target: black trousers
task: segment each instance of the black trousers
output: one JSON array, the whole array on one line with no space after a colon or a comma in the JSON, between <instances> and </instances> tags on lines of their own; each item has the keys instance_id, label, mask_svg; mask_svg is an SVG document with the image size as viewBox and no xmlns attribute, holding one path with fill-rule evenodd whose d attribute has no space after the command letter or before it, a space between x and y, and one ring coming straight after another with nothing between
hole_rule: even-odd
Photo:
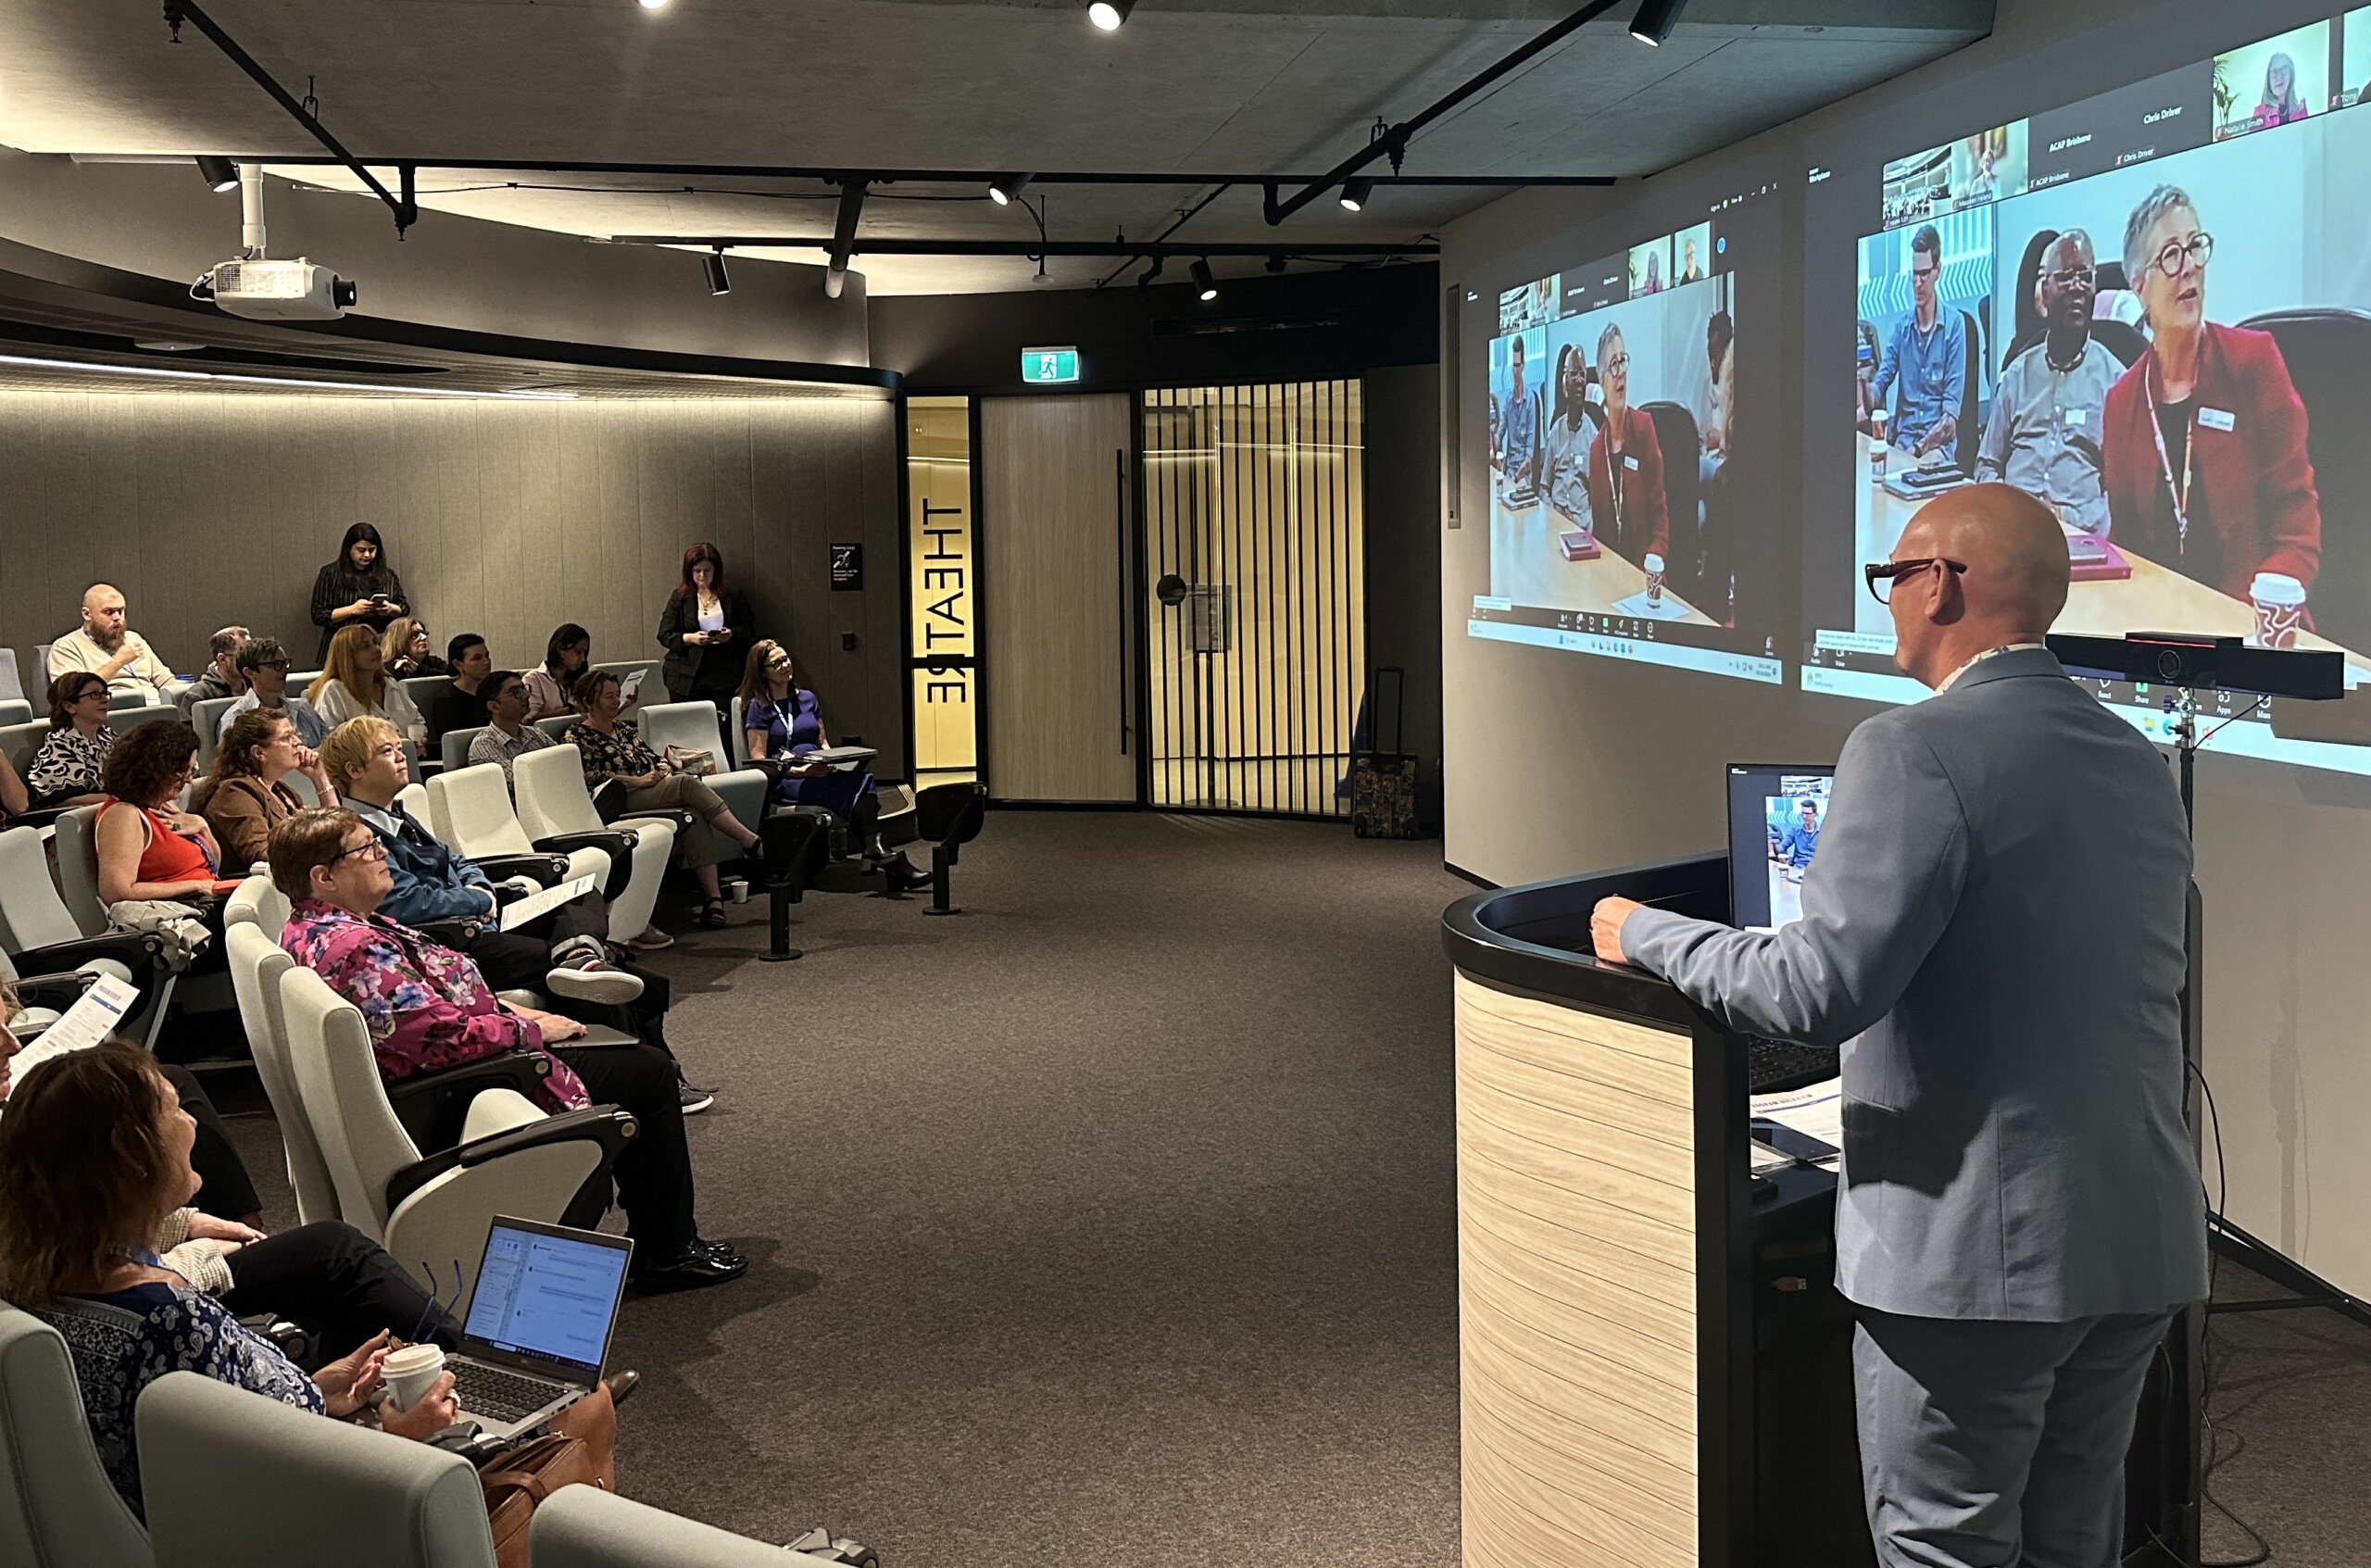
<instances>
[{"instance_id":1,"label":"black trousers","mask_svg":"<svg viewBox=\"0 0 2371 1568\"><path fill-rule=\"evenodd\" d=\"M174 1090L182 1108L198 1123L190 1160L202 1183L194 1205L210 1216L244 1222L260 1211L262 1202L231 1139L220 1113L194 1075L181 1066L159 1062L160 1069Z\"/></svg>"},{"instance_id":2,"label":"black trousers","mask_svg":"<svg viewBox=\"0 0 2371 1568\"><path fill-rule=\"evenodd\" d=\"M449 1350L458 1347L458 1326L381 1247L349 1224L321 1221L242 1247L226 1257L234 1285L221 1301L236 1316L270 1312L295 1323L314 1338L317 1365L346 1356L383 1329L404 1339L435 1343ZM421 1260L449 1273L450 1261Z\"/></svg>"},{"instance_id":3,"label":"black trousers","mask_svg":"<svg viewBox=\"0 0 2371 1568\"><path fill-rule=\"evenodd\" d=\"M634 1239L636 1269L667 1265L680 1256L695 1238L694 1184L673 1059L656 1046L587 1047L560 1044L553 1052L580 1075L595 1104L615 1104L635 1116L639 1131L617 1160L612 1171L618 1200L626 1211L628 1234ZM598 1181L589 1185L564 1218L567 1223L591 1229L607 1205L608 1195Z\"/></svg>"}]
</instances>

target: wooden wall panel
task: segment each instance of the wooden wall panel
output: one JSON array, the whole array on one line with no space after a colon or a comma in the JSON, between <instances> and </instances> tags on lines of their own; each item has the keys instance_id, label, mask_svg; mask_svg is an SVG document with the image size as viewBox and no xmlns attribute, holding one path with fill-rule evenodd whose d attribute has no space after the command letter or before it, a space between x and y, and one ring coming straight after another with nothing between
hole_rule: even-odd
<instances>
[{"instance_id":1,"label":"wooden wall panel","mask_svg":"<svg viewBox=\"0 0 2371 1568\"><path fill-rule=\"evenodd\" d=\"M823 699L834 736L856 733L884 751L883 773L903 772L895 405L840 398L604 400L548 404L451 399L257 396L203 393L0 394L0 645L17 648L31 684L31 647L74 627L82 589L103 578L125 590L133 625L179 670L203 664L207 633L232 621L282 638L302 669L312 666L319 635L307 619L311 583L351 521L376 522L437 643L462 630L484 633L499 663L532 665L562 621L585 624L600 660L657 657L654 628L687 544L710 539L752 596L762 633L787 639ZM828 594L825 545L835 538L867 544L868 593Z\"/></svg>"},{"instance_id":2,"label":"wooden wall panel","mask_svg":"<svg viewBox=\"0 0 2371 1568\"><path fill-rule=\"evenodd\" d=\"M1460 974L1456 985L1464 1564L1469 1568L1672 1568L1698 1562L1698 1381L1691 1042L1687 1035L1644 1028L1500 993Z\"/></svg>"},{"instance_id":3,"label":"wooden wall panel","mask_svg":"<svg viewBox=\"0 0 2371 1568\"><path fill-rule=\"evenodd\" d=\"M989 398L981 402L981 447L975 458L983 499L980 521L985 781L997 798L1047 801L1132 801L1137 797L1135 758L1120 745L1125 653L1119 596L1120 522L1113 458L1132 447L1131 404L1123 394L1093 396Z\"/></svg>"}]
</instances>

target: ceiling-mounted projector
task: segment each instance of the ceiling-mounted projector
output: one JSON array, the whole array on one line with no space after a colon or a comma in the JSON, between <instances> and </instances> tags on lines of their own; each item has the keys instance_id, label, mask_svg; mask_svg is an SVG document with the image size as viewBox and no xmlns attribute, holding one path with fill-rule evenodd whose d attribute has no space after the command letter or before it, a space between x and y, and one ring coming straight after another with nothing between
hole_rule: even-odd
<instances>
[{"instance_id":1,"label":"ceiling-mounted projector","mask_svg":"<svg viewBox=\"0 0 2371 1568\"><path fill-rule=\"evenodd\" d=\"M357 303L357 284L301 257L294 259L234 259L217 264L207 276L213 299L225 312L247 319L272 320L337 319Z\"/></svg>"}]
</instances>

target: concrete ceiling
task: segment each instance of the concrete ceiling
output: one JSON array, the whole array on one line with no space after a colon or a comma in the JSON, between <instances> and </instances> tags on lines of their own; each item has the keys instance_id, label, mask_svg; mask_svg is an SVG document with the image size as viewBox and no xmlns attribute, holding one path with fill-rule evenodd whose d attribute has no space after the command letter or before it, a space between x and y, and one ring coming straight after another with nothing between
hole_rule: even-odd
<instances>
[{"instance_id":1,"label":"concrete ceiling","mask_svg":"<svg viewBox=\"0 0 2371 1568\"><path fill-rule=\"evenodd\" d=\"M1564 6L1517 0L1147 0L1117 34L1095 31L1080 0L673 0L656 12L626 0L212 0L207 11L292 92L315 91L322 121L362 157L824 167L1260 172L1318 172L1364 144L1375 116L1404 119L1561 18ZM1410 145L1410 174L1637 176L1675 165L1950 52L1989 30L1993 0L1694 0L1672 40L1654 50L1628 37L1625 4L1433 125ZM193 28L171 46L155 0L0 0L0 144L75 155L314 155L319 145ZM814 182L437 171L420 176L423 207L583 235L815 235L831 230L834 192ZM1357 216L1325 198L1274 230L1261 220L1258 190L1201 182L1133 187L1037 185L1054 239L1150 238L1210 196L1176 241L1412 241L1501 194L1486 188L1386 188ZM897 185L876 191L864 210L863 236L1029 238L1035 221L973 187ZM1029 288L1036 267L1023 258L859 257L872 295ZM1054 258L1048 282L1079 287L1113 270L1110 260ZM353 187L343 170L283 168L292 178Z\"/></svg>"}]
</instances>

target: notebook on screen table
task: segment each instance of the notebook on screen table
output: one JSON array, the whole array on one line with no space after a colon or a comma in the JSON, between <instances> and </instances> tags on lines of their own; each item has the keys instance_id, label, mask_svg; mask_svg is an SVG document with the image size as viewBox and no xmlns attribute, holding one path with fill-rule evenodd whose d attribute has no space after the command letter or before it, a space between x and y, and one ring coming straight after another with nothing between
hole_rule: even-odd
<instances>
[{"instance_id":1,"label":"notebook on screen table","mask_svg":"<svg viewBox=\"0 0 2371 1568\"><path fill-rule=\"evenodd\" d=\"M531 1430L599 1386L622 1296L634 1243L626 1237L498 1215L490 1227L458 1350L446 1357L462 1417L478 1423L488 1436L505 1438Z\"/></svg>"}]
</instances>

